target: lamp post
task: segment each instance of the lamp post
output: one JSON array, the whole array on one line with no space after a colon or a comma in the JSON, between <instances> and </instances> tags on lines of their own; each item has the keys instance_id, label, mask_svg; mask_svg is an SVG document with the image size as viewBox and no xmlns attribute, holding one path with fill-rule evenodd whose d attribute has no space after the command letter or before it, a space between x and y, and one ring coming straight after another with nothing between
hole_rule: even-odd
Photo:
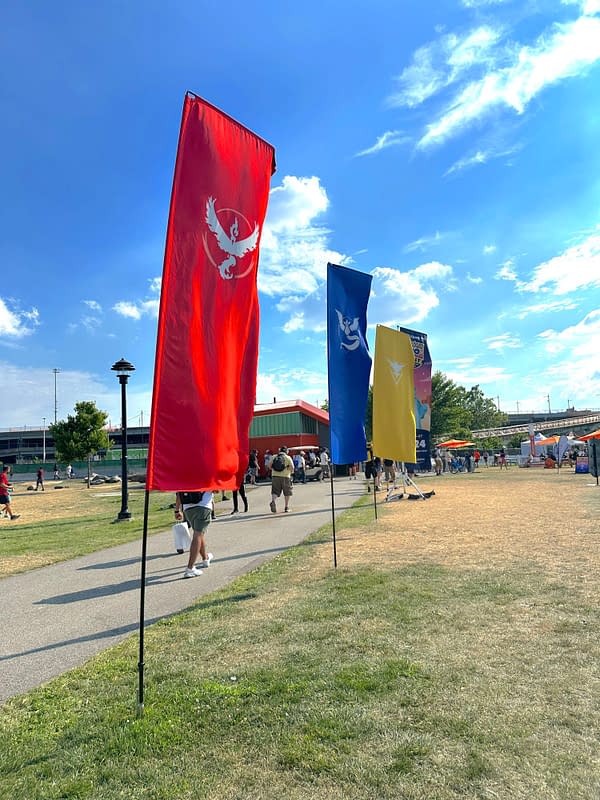
<instances>
[{"instance_id":1,"label":"lamp post","mask_svg":"<svg viewBox=\"0 0 600 800\"><path fill-rule=\"evenodd\" d=\"M122 484L121 491L121 509L117 517L117 521L131 520L131 513L128 509L128 492L127 445L127 420L126 397L126 388L129 374L136 369L131 363L122 358L111 367L111 370L116 372L121 386L122 441L121 448L121 464L122 468L121 473Z\"/></svg>"},{"instance_id":2,"label":"lamp post","mask_svg":"<svg viewBox=\"0 0 600 800\"><path fill-rule=\"evenodd\" d=\"M53 369L54 377L54 423L57 424L57 375L60 371L59 367Z\"/></svg>"},{"instance_id":3,"label":"lamp post","mask_svg":"<svg viewBox=\"0 0 600 800\"><path fill-rule=\"evenodd\" d=\"M46 460L46 419L47 418L43 417L43 449L42 460L44 464Z\"/></svg>"}]
</instances>

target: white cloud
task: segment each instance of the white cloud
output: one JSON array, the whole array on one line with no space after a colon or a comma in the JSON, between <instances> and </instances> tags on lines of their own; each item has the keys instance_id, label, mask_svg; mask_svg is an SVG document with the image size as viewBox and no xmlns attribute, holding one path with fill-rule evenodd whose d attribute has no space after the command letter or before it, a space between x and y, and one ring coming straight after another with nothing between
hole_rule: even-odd
<instances>
[{"instance_id":1,"label":"white cloud","mask_svg":"<svg viewBox=\"0 0 600 800\"><path fill-rule=\"evenodd\" d=\"M449 104L439 119L429 125L417 146L423 148L442 142L475 120L500 107L509 107L521 115L533 98L546 87L568 78L579 75L600 59L600 20L590 16L583 16L572 22L555 24L549 33L542 34L533 46L523 46L516 48L510 65L498 68L494 63L484 76L468 83ZM473 58L481 54L474 50Z\"/></svg>"},{"instance_id":2,"label":"white cloud","mask_svg":"<svg viewBox=\"0 0 600 800\"><path fill-rule=\"evenodd\" d=\"M506 349L513 349L522 347L521 341L515 336L509 333L505 333L500 335L486 338L483 341L487 344L488 349L502 352Z\"/></svg>"},{"instance_id":3,"label":"white cloud","mask_svg":"<svg viewBox=\"0 0 600 800\"><path fill-rule=\"evenodd\" d=\"M265 227L275 233L288 230L294 231L303 229L310 225L315 217L326 211L329 205L327 194L318 177L298 177L289 175L284 177L280 186L272 188L270 192L268 212Z\"/></svg>"},{"instance_id":4,"label":"white cloud","mask_svg":"<svg viewBox=\"0 0 600 800\"><path fill-rule=\"evenodd\" d=\"M482 283L484 279L478 276L473 276L468 272L467 271L466 277L467 281L473 284L477 285Z\"/></svg>"},{"instance_id":5,"label":"white cloud","mask_svg":"<svg viewBox=\"0 0 600 800\"><path fill-rule=\"evenodd\" d=\"M272 297L282 298L280 310L288 309L316 291L325 279L327 262L345 265L352 263L351 257L329 248L330 231L315 222L330 206L327 194L318 177L302 178L285 175L281 185L271 189L269 208L261 240L261 252L258 276L258 287L261 292Z\"/></svg>"},{"instance_id":6,"label":"white cloud","mask_svg":"<svg viewBox=\"0 0 600 800\"><path fill-rule=\"evenodd\" d=\"M31 334L39 326L39 313L37 309L33 308L29 311L22 311L14 301L6 300L0 297L0 336L18 339Z\"/></svg>"},{"instance_id":7,"label":"white cloud","mask_svg":"<svg viewBox=\"0 0 600 800\"><path fill-rule=\"evenodd\" d=\"M287 366L265 372L260 371L257 380L257 403L271 403L275 397L278 401L297 399L302 399L313 404L320 404L328 395L327 375L324 371L318 372L301 368L291 369Z\"/></svg>"},{"instance_id":8,"label":"white cloud","mask_svg":"<svg viewBox=\"0 0 600 800\"><path fill-rule=\"evenodd\" d=\"M523 319L532 314L553 313L569 310L573 310L578 307L578 303L574 300L570 300L564 299L565 300L548 301L550 302L533 304L525 307L516 315L518 319Z\"/></svg>"},{"instance_id":9,"label":"white cloud","mask_svg":"<svg viewBox=\"0 0 600 800\"><path fill-rule=\"evenodd\" d=\"M497 248L495 244L492 244L488 245L484 245L482 252L485 255L491 254L495 252Z\"/></svg>"},{"instance_id":10,"label":"white cloud","mask_svg":"<svg viewBox=\"0 0 600 800\"><path fill-rule=\"evenodd\" d=\"M498 280L517 281L517 275L513 268L514 267L514 263L512 259L507 259L501 266L494 276L494 278Z\"/></svg>"},{"instance_id":11,"label":"white cloud","mask_svg":"<svg viewBox=\"0 0 600 800\"><path fill-rule=\"evenodd\" d=\"M429 247L438 245L449 235L446 233L441 233L438 230L434 235L426 236L420 238L406 245L403 249L404 253L410 253L418 250L423 252Z\"/></svg>"},{"instance_id":12,"label":"white cloud","mask_svg":"<svg viewBox=\"0 0 600 800\"><path fill-rule=\"evenodd\" d=\"M138 305L130 302L120 301L113 306L113 310L115 311L120 315L132 319L139 320L142 315Z\"/></svg>"},{"instance_id":13,"label":"white cloud","mask_svg":"<svg viewBox=\"0 0 600 800\"><path fill-rule=\"evenodd\" d=\"M552 391L565 397L573 398L578 386L584 387L581 393L591 397L600 396L600 370L598 366L598 341L600 341L600 309L596 309L587 315L579 322L562 330L549 329L539 334L539 339L545 351L552 360L547 372L554 384ZM560 359L560 354L564 354L564 358Z\"/></svg>"},{"instance_id":14,"label":"white cloud","mask_svg":"<svg viewBox=\"0 0 600 800\"><path fill-rule=\"evenodd\" d=\"M84 300L83 303L92 311L96 312L100 312L102 311L102 307L101 306L97 301L93 300Z\"/></svg>"},{"instance_id":15,"label":"white cloud","mask_svg":"<svg viewBox=\"0 0 600 800\"><path fill-rule=\"evenodd\" d=\"M392 130L394 131L388 131L378 137L374 145L355 154L355 157L359 157L376 154L383 150L393 146L397 146L409 143L412 140L401 131Z\"/></svg>"},{"instance_id":16,"label":"white cloud","mask_svg":"<svg viewBox=\"0 0 600 800\"><path fill-rule=\"evenodd\" d=\"M444 177L455 174L469 168L485 164L492 160L510 156L518 152L522 149L522 145L518 144L511 147L499 148L489 147L483 150L479 149L472 155L462 157L452 164L444 174ZM512 166L512 162L507 161L506 164Z\"/></svg>"},{"instance_id":17,"label":"white cloud","mask_svg":"<svg viewBox=\"0 0 600 800\"><path fill-rule=\"evenodd\" d=\"M454 82L464 73L476 65L487 62L500 36L500 32L485 25L470 31L463 39L454 34L446 34L437 41L421 47L414 52L412 63L395 79L399 89L388 98L388 103L392 106L416 107Z\"/></svg>"},{"instance_id":18,"label":"white cloud","mask_svg":"<svg viewBox=\"0 0 600 800\"><path fill-rule=\"evenodd\" d=\"M114 304L112 308L118 315L138 321L145 316L152 318L158 318L160 297L151 297L143 300L127 301L120 301ZM148 280L150 294L160 294L161 286L161 277L155 277Z\"/></svg>"},{"instance_id":19,"label":"white cloud","mask_svg":"<svg viewBox=\"0 0 600 800\"><path fill-rule=\"evenodd\" d=\"M437 262L430 262L405 272L389 267L378 267L373 270L372 296L369 302L368 315L368 325L383 324L392 326L398 324L406 325L424 320L431 311L439 305L439 291L453 289L453 270L451 266Z\"/></svg>"},{"instance_id":20,"label":"white cloud","mask_svg":"<svg viewBox=\"0 0 600 800\"><path fill-rule=\"evenodd\" d=\"M519 287L522 291L533 292L552 293L556 295L563 295L583 289L587 289L600 286L600 232L590 235L583 241L569 248L559 255L539 265L534 269L532 280L521 283Z\"/></svg>"}]
</instances>

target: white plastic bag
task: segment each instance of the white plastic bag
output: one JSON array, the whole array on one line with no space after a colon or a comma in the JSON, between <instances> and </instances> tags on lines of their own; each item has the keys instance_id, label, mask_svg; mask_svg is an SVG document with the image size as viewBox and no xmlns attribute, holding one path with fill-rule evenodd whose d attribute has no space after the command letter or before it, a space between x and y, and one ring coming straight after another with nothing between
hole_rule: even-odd
<instances>
[{"instance_id":1,"label":"white plastic bag","mask_svg":"<svg viewBox=\"0 0 600 800\"><path fill-rule=\"evenodd\" d=\"M191 539L191 534L187 523L183 522L179 522L174 524L172 529L173 531L174 542L177 553L181 554L190 549Z\"/></svg>"}]
</instances>

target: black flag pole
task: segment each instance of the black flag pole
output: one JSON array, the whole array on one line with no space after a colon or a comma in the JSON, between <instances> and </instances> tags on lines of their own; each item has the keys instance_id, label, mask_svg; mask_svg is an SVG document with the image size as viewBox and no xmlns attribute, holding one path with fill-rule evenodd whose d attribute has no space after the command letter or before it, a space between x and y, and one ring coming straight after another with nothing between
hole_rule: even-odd
<instances>
[{"instance_id":1,"label":"black flag pole","mask_svg":"<svg viewBox=\"0 0 600 800\"><path fill-rule=\"evenodd\" d=\"M138 697L137 714L138 718L143 717L144 713L144 642L145 608L146 568L148 521L149 497L149 491L147 488L145 492L143 527L140 590L140 610L139 633L138 685Z\"/></svg>"},{"instance_id":2,"label":"black flag pole","mask_svg":"<svg viewBox=\"0 0 600 800\"><path fill-rule=\"evenodd\" d=\"M334 493L333 472L334 468L334 464L330 461L329 468L330 477L331 497L332 519L333 541L333 554L334 568L337 568L336 534L335 515Z\"/></svg>"}]
</instances>

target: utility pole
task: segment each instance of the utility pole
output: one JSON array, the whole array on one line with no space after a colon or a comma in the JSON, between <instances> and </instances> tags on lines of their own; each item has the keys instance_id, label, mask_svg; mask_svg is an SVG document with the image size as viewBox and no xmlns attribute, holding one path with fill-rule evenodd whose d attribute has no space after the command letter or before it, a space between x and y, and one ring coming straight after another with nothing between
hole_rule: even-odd
<instances>
[{"instance_id":1,"label":"utility pole","mask_svg":"<svg viewBox=\"0 0 600 800\"><path fill-rule=\"evenodd\" d=\"M548 411L550 415L551 413L551 409L550 396L548 393L547 397L548 405Z\"/></svg>"},{"instance_id":2,"label":"utility pole","mask_svg":"<svg viewBox=\"0 0 600 800\"><path fill-rule=\"evenodd\" d=\"M57 375L61 370L57 368L53 368L54 378L54 423L57 424Z\"/></svg>"},{"instance_id":3,"label":"utility pole","mask_svg":"<svg viewBox=\"0 0 600 800\"><path fill-rule=\"evenodd\" d=\"M46 419L47 418L43 417L43 449L42 460L45 464L46 458Z\"/></svg>"},{"instance_id":4,"label":"utility pole","mask_svg":"<svg viewBox=\"0 0 600 800\"><path fill-rule=\"evenodd\" d=\"M517 415L519 412L519 401L516 401Z\"/></svg>"}]
</instances>

